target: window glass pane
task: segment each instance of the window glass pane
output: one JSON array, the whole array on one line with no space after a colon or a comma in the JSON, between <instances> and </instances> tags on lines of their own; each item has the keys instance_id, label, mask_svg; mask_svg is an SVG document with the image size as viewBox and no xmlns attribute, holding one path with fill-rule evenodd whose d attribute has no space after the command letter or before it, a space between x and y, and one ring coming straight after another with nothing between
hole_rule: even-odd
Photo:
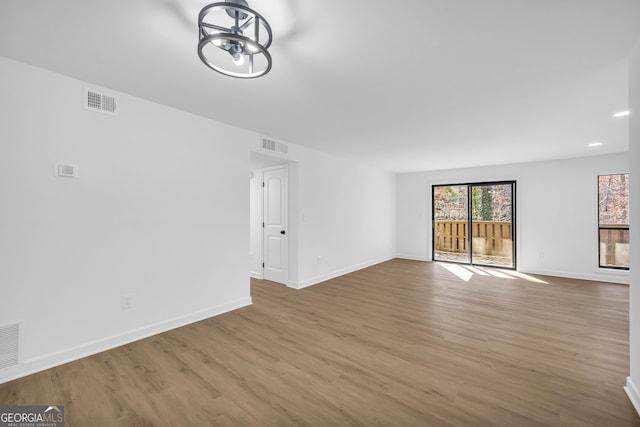
<instances>
[{"instance_id":1,"label":"window glass pane","mask_svg":"<svg viewBox=\"0 0 640 427\"><path fill-rule=\"evenodd\" d=\"M452 185L450 186L433 186L433 195L434 235L434 260L440 260L464 262L470 262L468 246L468 185Z\"/></svg>"},{"instance_id":2,"label":"window glass pane","mask_svg":"<svg viewBox=\"0 0 640 427\"><path fill-rule=\"evenodd\" d=\"M629 226L629 174L617 174L615 175L605 175L599 176L599 223L601 226L606 225L620 225Z\"/></svg>"},{"instance_id":3,"label":"window glass pane","mask_svg":"<svg viewBox=\"0 0 640 427\"><path fill-rule=\"evenodd\" d=\"M514 267L513 251L512 184L488 184L472 185L471 190L472 220L472 260L474 264L485 265L495 265L507 267Z\"/></svg>"},{"instance_id":4,"label":"window glass pane","mask_svg":"<svg viewBox=\"0 0 640 427\"><path fill-rule=\"evenodd\" d=\"M600 229L600 267L629 268L629 228L624 229Z\"/></svg>"},{"instance_id":5,"label":"window glass pane","mask_svg":"<svg viewBox=\"0 0 640 427\"><path fill-rule=\"evenodd\" d=\"M453 185L449 186L440 186L434 187L434 220L467 221L468 217L468 210L467 189L467 185Z\"/></svg>"}]
</instances>

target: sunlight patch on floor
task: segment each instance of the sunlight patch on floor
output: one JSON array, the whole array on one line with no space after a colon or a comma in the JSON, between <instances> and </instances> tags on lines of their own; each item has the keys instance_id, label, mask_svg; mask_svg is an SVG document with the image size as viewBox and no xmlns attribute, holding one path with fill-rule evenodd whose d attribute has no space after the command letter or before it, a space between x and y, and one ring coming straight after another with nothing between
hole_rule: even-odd
<instances>
[{"instance_id":1,"label":"sunlight patch on floor","mask_svg":"<svg viewBox=\"0 0 640 427\"><path fill-rule=\"evenodd\" d=\"M548 284L548 282L542 280L527 274L519 272L514 270L498 269L487 267L482 267L460 264L442 262L444 263L437 262L437 264L464 281L468 283L475 274L482 276L492 276L505 279L514 280L518 278L537 283Z\"/></svg>"},{"instance_id":2,"label":"sunlight patch on floor","mask_svg":"<svg viewBox=\"0 0 640 427\"><path fill-rule=\"evenodd\" d=\"M467 282L471 279L474 273L468 270L462 266L457 264L443 263L438 263L438 264L461 279Z\"/></svg>"},{"instance_id":3,"label":"sunlight patch on floor","mask_svg":"<svg viewBox=\"0 0 640 427\"><path fill-rule=\"evenodd\" d=\"M479 268L473 266L467 265L466 268L476 274L483 276L488 276L491 274L487 273Z\"/></svg>"},{"instance_id":4,"label":"sunlight patch on floor","mask_svg":"<svg viewBox=\"0 0 640 427\"><path fill-rule=\"evenodd\" d=\"M548 282L542 280L524 273L512 270L507 270L504 272L515 277L527 280L533 282L545 284L548 284Z\"/></svg>"},{"instance_id":5,"label":"sunlight patch on floor","mask_svg":"<svg viewBox=\"0 0 640 427\"><path fill-rule=\"evenodd\" d=\"M482 268L482 270L491 275L495 277L507 279L511 280L515 280L515 277L509 275L504 273L503 271L489 268Z\"/></svg>"}]
</instances>

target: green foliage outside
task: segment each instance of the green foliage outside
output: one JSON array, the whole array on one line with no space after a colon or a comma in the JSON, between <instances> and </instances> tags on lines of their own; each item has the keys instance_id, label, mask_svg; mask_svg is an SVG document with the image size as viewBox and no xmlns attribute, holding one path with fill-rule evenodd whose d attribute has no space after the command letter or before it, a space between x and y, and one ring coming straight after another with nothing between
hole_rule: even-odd
<instances>
[{"instance_id":1,"label":"green foliage outside","mask_svg":"<svg viewBox=\"0 0 640 427\"><path fill-rule=\"evenodd\" d=\"M486 186L472 187L472 197L473 219L481 221L493 221L493 193L490 187Z\"/></svg>"},{"instance_id":2,"label":"green foliage outside","mask_svg":"<svg viewBox=\"0 0 640 427\"><path fill-rule=\"evenodd\" d=\"M497 222L508 222L512 220L512 203L511 184L493 184L491 185L478 185L472 186L462 185L438 186L434 188L434 211L436 220L445 221L459 221L468 219L468 201L467 197L469 186L471 190L470 202L473 215L472 219L476 221Z\"/></svg>"}]
</instances>

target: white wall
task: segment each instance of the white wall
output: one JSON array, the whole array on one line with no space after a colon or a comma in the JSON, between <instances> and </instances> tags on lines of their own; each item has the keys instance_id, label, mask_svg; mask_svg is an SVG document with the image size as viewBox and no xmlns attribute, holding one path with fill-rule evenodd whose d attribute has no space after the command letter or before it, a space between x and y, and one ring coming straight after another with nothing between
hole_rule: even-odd
<instances>
[{"instance_id":1,"label":"white wall","mask_svg":"<svg viewBox=\"0 0 640 427\"><path fill-rule=\"evenodd\" d=\"M597 174L629 172L627 154L617 154L566 160L404 174L397 176L397 252L399 257L423 260L431 260L431 185L507 180L516 180L516 232L517 268L524 272L628 283L628 273L597 268Z\"/></svg>"},{"instance_id":2,"label":"white wall","mask_svg":"<svg viewBox=\"0 0 640 427\"><path fill-rule=\"evenodd\" d=\"M0 57L0 112L3 118L0 134L0 326L21 321L22 365L0 371L1 382L252 303L249 284L250 228L250 192L249 177L251 152L261 152L259 135L117 92L119 116L112 116L84 110L82 101L84 82ZM395 176L289 143L289 154L282 163L290 163L290 287L304 287L393 257L395 253ZM76 179L54 177L55 162L79 164L80 176ZM132 295L134 307L122 309L122 296Z\"/></svg>"},{"instance_id":3,"label":"white wall","mask_svg":"<svg viewBox=\"0 0 640 427\"><path fill-rule=\"evenodd\" d=\"M632 172L630 176L631 184L630 204L631 226L630 230L631 236L630 240L636 247L640 241L640 101L640 42L638 42L630 57L629 83L630 91L629 102L632 113L629 118L630 128L630 160ZM636 248L631 250L630 314L630 375L627 379L627 385L625 389L640 415L640 283L640 251Z\"/></svg>"},{"instance_id":4,"label":"white wall","mask_svg":"<svg viewBox=\"0 0 640 427\"><path fill-rule=\"evenodd\" d=\"M289 287L301 288L393 258L395 254L395 174L377 170L300 146L291 144L287 155L280 156L290 164L289 188L289 227L290 263ZM254 151L262 151L257 140Z\"/></svg>"},{"instance_id":5,"label":"white wall","mask_svg":"<svg viewBox=\"0 0 640 427\"><path fill-rule=\"evenodd\" d=\"M306 149L299 157L299 209L297 218L299 225L299 276L298 287L306 286L395 257L395 175L358 165Z\"/></svg>"},{"instance_id":6,"label":"white wall","mask_svg":"<svg viewBox=\"0 0 640 427\"><path fill-rule=\"evenodd\" d=\"M84 110L82 82L0 57L0 113L2 117L0 139L0 325L22 320L23 366L0 371L0 382L40 369L251 303L247 266L249 207L247 180L250 141L257 139L255 134L119 93L119 117ZM54 164L59 161L79 164L80 176L76 179L54 177ZM121 307L121 295L133 295L134 306L124 311Z\"/></svg>"}]
</instances>

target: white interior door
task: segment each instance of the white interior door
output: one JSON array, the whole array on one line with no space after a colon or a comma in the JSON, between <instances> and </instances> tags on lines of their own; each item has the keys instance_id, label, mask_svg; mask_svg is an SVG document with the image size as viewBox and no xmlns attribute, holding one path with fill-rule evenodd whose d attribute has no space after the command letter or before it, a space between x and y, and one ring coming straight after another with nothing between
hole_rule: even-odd
<instances>
[{"instance_id":1,"label":"white interior door","mask_svg":"<svg viewBox=\"0 0 640 427\"><path fill-rule=\"evenodd\" d=\"M264 224L263 231L263 239L264 279L287 285L288 279L288 181L288 165L283 165L275 167L264 169L264 179L263 184L264 188L263 199L264 204L263 213Z\"/></svg>"}]
</instances>

